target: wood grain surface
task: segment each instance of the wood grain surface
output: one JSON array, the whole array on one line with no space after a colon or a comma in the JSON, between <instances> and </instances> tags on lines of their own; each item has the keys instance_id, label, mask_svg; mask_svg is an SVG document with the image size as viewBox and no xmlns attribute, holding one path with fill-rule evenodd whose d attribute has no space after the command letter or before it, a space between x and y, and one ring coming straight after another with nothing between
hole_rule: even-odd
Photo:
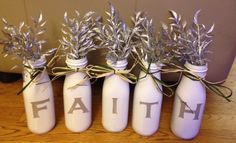
<instances>
[{"instance_id":1,"label":"wood grain surface","mask_svg":"<svg viewBox=\"0 0 236 143\"><path fill-rule=\"evenodd\" d=\"M207 102L200 132L196 138L186 141L178 138L174 136L170 129L170 120L172 109L173 98L164 98L160 124L160 129L153 136L147 137L140 136L134 132L131 126L131 107L129 113L129 123L127 127L123 132L117 133L109 133L102 127L101 120L101 97L102 81L98 82L93 85L93 121L91 127L83 133L73 133L67 130L64 123L64 116L62 94L63 79L59 79L53 83L55 98L56 116L57 122L55 128L46 134L38 135L31 133L27 128L22 95L18 96L15 94L21 89L22 83L22 79L13 83L7 84L0 83L0 142L11 142L15 143L28 142L71 142L84 143L88 142L95 143L136 143L143 142L177 143L183 142L206 143L227 143L229 142L236 143L236 106L235 102L236 84L236 60L235 60L232 68L227 80L224 84L232 89L234 93L232 97L233 102L229 103L221 98L208 92L207 95ZM130 107L132 103L132 95Z\"/></svg>"}]
</instances>

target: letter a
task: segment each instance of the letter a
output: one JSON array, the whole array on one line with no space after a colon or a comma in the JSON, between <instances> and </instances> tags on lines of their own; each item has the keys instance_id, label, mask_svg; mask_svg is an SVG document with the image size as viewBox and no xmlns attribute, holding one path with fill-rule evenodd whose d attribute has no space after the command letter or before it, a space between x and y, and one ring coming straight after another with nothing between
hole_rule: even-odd
<instances>
[{"instance_id":1,"label":"letter a","mask_svg":"<svg viewBox=\"0 0 236 143\"><path fill-rule=\"evenodd\" d=\"M68 112L68 114L72 114L74 110L82 110L84 114L85 113L89 112L89 111L84 104L81 99L81 97L79 98L75 98L74 103L73 104ZM79 107L76 107L77 104L79 104Z\"/></svg>"}]
</instances>

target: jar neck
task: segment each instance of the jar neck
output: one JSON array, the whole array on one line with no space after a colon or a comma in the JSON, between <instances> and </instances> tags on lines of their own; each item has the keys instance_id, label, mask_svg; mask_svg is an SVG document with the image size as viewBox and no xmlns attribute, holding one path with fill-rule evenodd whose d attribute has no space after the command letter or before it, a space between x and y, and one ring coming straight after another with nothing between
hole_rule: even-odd
<instances>
[{"instance_id":1,"label":"jar neck","mask_svg":"<svg viewBox=\"0 0 236 143\"><path fill-rule=\"evenodd\" d=\"M32 68L33 69L41 68L45 66L46 62L45 56L44 58L43 55L40 59L34 60L29 60L23 61L23 64Z\"/></svg>"},{"instance_id":2,"label":"jar neck","mask_svg":"<svg viewBox=\"0 0 236 143\"><path fill-rule=\"evenodd\" d=\"M73 69L83 68L86 67L88 62L87 57L86 57L79 59L71 59L67 57L66 60L66 62L67 66Z\"/></svg>"},{"instance_id":3,"label":"jar neck","mask_svg":"<svg viewBox=\"0 0 236 143\"><path fill-rule=\"evenodd\" d=\"M207 64L202 66L200 66L194 65L188 62L186 62L184 66L192 72L202 78L205 78L206 74L207 74L208 66Z\"/></svg>"},{"instance_id":4,"label":"jar neck","mask_svg":"<svg viewBox=\"0 0 236 143\"><path fill-rule=\"evenodd\" d=\"M149 67L149 72L155 72L161 70L162 66L162 64L160 63L149 63L145 60L142 61L142 62L147 70Z\"/></svg>"},{"instance_id":5,"label":"jar neck","mask_svg":"<svg viewBox=\"0 0 236 143\"><path fill-rule=\"evenodd\" d=\"M124 70L127 66L128 62L127 59L123 59L125 60L121 60L114 62L113 62L109 60L107 60L107 65L111 67L116 70Z\"/></svg>"}]
</instances>

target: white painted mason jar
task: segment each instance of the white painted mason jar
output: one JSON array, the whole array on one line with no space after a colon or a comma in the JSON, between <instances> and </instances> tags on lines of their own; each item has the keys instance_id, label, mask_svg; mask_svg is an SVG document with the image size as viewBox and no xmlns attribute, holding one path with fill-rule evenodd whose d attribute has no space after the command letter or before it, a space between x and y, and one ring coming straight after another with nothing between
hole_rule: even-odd
<instances>
[{"instance_id":1,"label":"white painted mason jar","mask_svg":"<svg viewBox=\"0 0 236 143\"><path fill-rule=\"evenodd\" d=\"M27 125L30 131L37 134L42 134L47 132L51 130L55 125L55 118L54 99L52 85L50 79L46 70L45 70L39 74L29 85L23 92L24 101L26 114L27 121ZM29 61L25 63L28 67L29 66L34 69L38 68L42 68L45 65L46 61L44 57L40 59L35 61ZM25 67L23 73L23 86L27 85L30 81L31 79L31 75L33 72L33 70Z\"/></svg>"},{"instance_id":2,"label":"white painted mason jar","mask_svg":"<svg viewBox=\"0 0 236 143\"><path fill-rule=\"evenodd\" d=\"M73 132L82 132L89 128L91 124L92 109L91 100L91 85L90 80L86 78L87 74L86 73L82 71L77 71L79 72L75 72L67 74L65 78L63 90L64 98L64 104L65 124L67 128L67 129ZM67 58L66 61L67 66L73 69L80 69L86 67L88 62L86 57L78 60L75 60ZM81 81L81 85L76 85L80 83Z\"/></svg>"},{"instance_id":3,"label":"white painted mason jar","mask_svg":"<svg viewBox=\"0 0 236 143\"><path fill-rule=\"evenodd\" d=\"M206 90L203 84L199 81L193 80L185 76L183 76L180 83L177 88L176 91L173 108L171 123L171 129L174 134L178 137L182 138L183 139L191 139L195 137L198 133L200 129L202 119L204 111L206 99ZM203 66L199 66L193 65L187 62L186 61L185 67L189 69L189 70L202 78L206 76L207 69L207 65Z\"/></svg>"},{"instance_id":4,"label":"white painted mason jar","mask_svg":"<svg viewBox=\"0 0 236 143\"><path fill-rule=\"evenodd\" d=\"M157 82L157 85L154 81L150 74L148 74L144 73L146 72L140 71L139 80L135 86L133 104L132 125L132 127L135 132L141 135L145 136L149 136L153 134L158 130L159 126L161 109L162 105L162 100L163 96L162 91L161 93L162 88L161 84ZM161 78L160 72L158 72L161 68L161 64L151 63L150 66L149 73L153 73L152 75L156 78L160 80ZM144 64L148 69L148 63L146 62Z\"/></svg>"},{"instance_id":5,"label":"white painted mason jar","mask_svg":"<svg viewBox=\"0 0 236 143\"><path fill-rule=\"evenodd\" d=\"M112 75L105 77L104 84L103 82L102 101L102 121L103 127L107 130L111 132L120 132L124 130L126 128L128 120L129 97L129 95L130 90L129 87L129 83L121 78L121 77L115 74L112 74ZM120 60L122 61L118 61L115 63L108 61L107 62L108 65L116 70L124 70L128 64L127 60Z\"/></svg>"}]
</instances>

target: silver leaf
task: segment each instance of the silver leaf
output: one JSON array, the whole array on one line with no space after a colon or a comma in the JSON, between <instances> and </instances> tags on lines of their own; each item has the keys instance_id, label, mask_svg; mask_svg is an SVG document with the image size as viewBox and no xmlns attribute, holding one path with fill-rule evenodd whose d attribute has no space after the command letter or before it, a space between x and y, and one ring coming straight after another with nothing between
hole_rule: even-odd
<instances>
[{"instance_id":1,"label":"silver leaf","mask_svg":"<svg viewBox=\"0 0 236 143\"><path fill-rule=\"evenodd\" d=\"M177 13L173 10L169 10L170 13L174 19L178 19L178 17Z\"/></svg>"},{"instance_id":2,"label":"silver leaf","mask_svg":"<svg viewBox=\"0 0 236 143\"><path fill-rule=\"evenodd\" d=\"M46 22L45 20L41 25L40 23L40 27L41 27L45 26Z\"/></svg>"},{"instance_id":3,"label":"silver leaf","mask_svg":"<svg viewBox=\"0 0 236 143\"><path fill-rule=\"evenodd\" d=\"M51 49L44 54L44 55L49 56L54 54L57 50L57 48L53 48Z\"/></svg>"},{"instance_id":4,"label":"silver leaf","mask_svg":"<svg viewBox=\"0 0 236 143\"><path fill-rule=\"evenodd\" d=\"M8 23L6 19L4 18L2 18L3 23L7 25L8 25Z\"/></svg>"},{"instance_id":5,"label":"silver leaf","mask_svg":"<svg viewBox=\"0 0 236 143\"><path fill-rule=\"evenodd\" d=\"M91 17L91 15L92 15L96 12L90 11L88 12L83 16L86 17Z\"/></svg>"},{"instance_id":6,"label":"silver leaf","mask_svg":"<svg viewBox=\"0 0 236 143\"><path fill-rule=\"evenodd\" d=\"M202 10L196 10L198 11L194 14L194 18L193 22L196 24L198 24L198 18L201 11Z\"/></svg>"},{"instance_id":7,"label":"silver leaf","mask_svg":"<svg viewBox=\"0 0 236 143\"><path fill-rule=\"evenodd\" d=\"M135 18L136 20L140 18L141 14L143 14L143 12L139 11L138 13L137 11Z\"/></svg>"},{"instance_id":8,"label":"silver leaf","mask_svg":"<svg viewBox=\"0 0 236 143\"><path fill-rule=\"evenodd\" d=\"M161 22L162 27L165 31L166 29L167 31L168 27L165 23Z\"/></svg>"},{"instance_id":9,"label":"silver leaf","mask_svg":"<svg viewBox=\"0 0 236 143\"><path fill-rule=\"evenodd\" d=\"M62 33L66 35L69 34L63 29L61 29Z\"/></svg>"},{"instance_id":10,"label":"silver leaf","mask_svg":"<svg viewBox=\"0 0 236 143\"><path fill-rule=\"evenodd\" d=\"M213 24L207 32L207 34L211 34L209 33L213 32L215 25Z\"/></svg>"},{"instance_id":11,"label":"silver leaf","mask_svg":"<svg viewBox=\"0 0 236 143\"><path fill-rule=\"evenodd\" d=\"M40 35L46 32L46 29L43 29L39 31L35 34Z\"/></svg>"},{"instance_id":12,"label":"silver leaf","mask_svg":"<svg viewBox=\"0 0 236 143\"><path fill-rule=\"evenodd\" d=\"M68 23L67 12L65 12L64 15L64 22L67 23Z\"/></svg>"},{"instance_id":13,"label":"silver leaf","mask_svg":"<svg viewBox=\"0 0 236 143\"><path fill-rule=\"evenodd\" d=\"M18 68L19 66L18 65L14 65L10 70L12 71Z\"/></svg>"},{"instance_id":14,"label":"silver leaf","mask_svg":"<svg viewBox=\"0 0 236 143\"><path fill-rule=\"evenodd\" d=\"M116 13L114 6L110 3L109 4L111 13L110 13L113 17Z\"/></svg>"},{"instance_id":15,"label":"silver leaf","mask_svg":"<svg viewBox=\"0 0 236 143\"><path fill-rule=\"evenodd\" d=\"M41 22L43 18L42 14L41 12L38 19L38 23L40 23Z\"/></svg>"},{"instance_id":16,"label":"silver leaf","mask_svg":"<svg viewBox=\"0 0 236 143\"><path fill-rule=\"evenodd\" d=\"M187 25L187 21L183 21L182 24L182 25L184 29Z\"/></svg>"},{"instance_id":17,"label":"silver leaf","mask_svg":"<svg viewBox=\"0 0 236 143\"><path fill-rule=\"evenodd\" d=\"M111 14L109 12L105 11L105 12L110 18Z\"/></svg>"},{"instance_id":18,"label":"silver leaf","mask_svg":"<svg viewBox=\"0 0 236 143\"><path fill-rule=\"evenodd\" d=\"M75 11L76 15L77 15L76 18L68 18L67 16L67 12L64 16L66 20L64 20L64 24L63 25L64 29L62 28L61 30L64 35L60 41L61 44L65 46L63 47L66 49L70 48L68 55L70 55L70 58L77 59L81 58L82 57L88 53L90 50L92 44L93 46L94 41L93 36L95 36L94 32L99 29L94 29L94 28L98 21L95 21L95 18L91 16L95 13L93 12L89 12L84 15L82 19L81 19L78 11ZM64 30L65 28L66 30L66 31Z\"/></svg>"},{"instance_id":19,"label":"silver leaf","mask_svg":"<svg viewBox=\"0 0 236 143\"><path fill-rule=\"evenodd\" d=\"M80 13L76 10L75 9L76 16L79 17L80 17Z\"/></svg>"},{"instance_id":20,"label":"silver leaf","mask_svg":"<svg viewBox=\"0 0 236 143\"><path fill-rule=\"evenodd\" d=\"M40 38L37 33L38 31L41 32L46 30L44 29L42 29L39 24L42 20L42 14L39 14L41 15L37 18L32 18L34 25L32 26L28 26L23 23L25 22L21 22L18 27L8 24L4 27L3 33L7 40L3 43L0 43L1 44L3 44L5 50L3 51L7 54L12 54L16 56L14 57L19 57L24 60L34 60L39 59L42 55L41 51L42 47L42 43L43 45L46 41Z\"/></svg>"}]
</instances>

